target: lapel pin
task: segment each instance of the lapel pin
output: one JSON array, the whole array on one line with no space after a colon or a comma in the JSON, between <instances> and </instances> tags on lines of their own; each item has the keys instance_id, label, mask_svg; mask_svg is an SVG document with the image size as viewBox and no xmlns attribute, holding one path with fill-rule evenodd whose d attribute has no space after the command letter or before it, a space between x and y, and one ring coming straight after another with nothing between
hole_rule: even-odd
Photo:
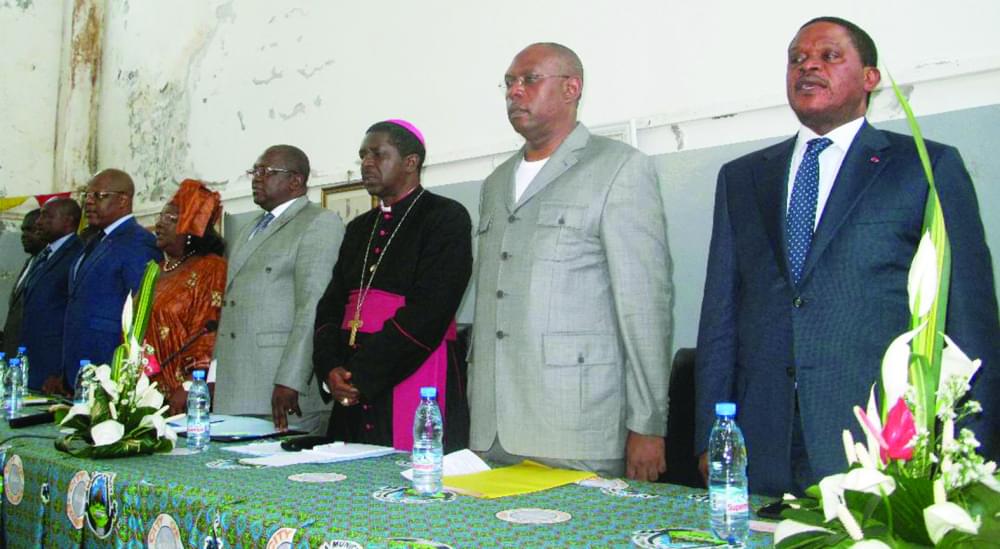
<instances>
[{"instance_id":1,"label":"lapel pin","mask_svg":"<svg viewBox=\"0 0 1000 549\"><path fill-rule=\"evenodd\" d=\"M870 162L873 163L879 163L880 161L879 157L877 156L871 156L870 158Z\"/></svg>"}]
</instances>

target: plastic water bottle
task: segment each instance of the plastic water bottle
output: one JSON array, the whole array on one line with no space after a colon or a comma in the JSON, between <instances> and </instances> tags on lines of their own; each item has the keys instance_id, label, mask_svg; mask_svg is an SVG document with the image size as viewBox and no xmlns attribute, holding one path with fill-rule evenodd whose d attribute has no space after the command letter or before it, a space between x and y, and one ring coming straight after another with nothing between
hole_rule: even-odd
<instances>
[{"instance_id":1,"label":"plastic water bottle","mask_svg":"<svg viewBox=\"0 0 1000 549\"><path fill-rule=\"evenodd\" d=\"M8 365L5 356L5 352L0 352L0 406L3 406L5 402L6 390L6 378L8 369Z\"/></svg>"},{"instance_id":2,"label":"plastic water bottle","mask_svg":"<svg viewBox=\"0 0 1000 549\"><path fill-rule=\"evenodd\" d=\"M87 359L83 359L79 361L79 368L75 378L73 404L85 404L89 402L92 390L92 373L90 367L91 361Z\"/></svg>"},{"instance_id":3,"label":"plastic water bottle","mask_svg":"<svg viewBox=\"0 0 1000 549\"><path fill-rule=\"evenodd\" d=\"M443 420L436 401L437 391L436 387L422 387L420 391L421 401L415 412L413 432L413 446L411 458L413 473L413 488L420 496L432 496L442 492L443 460Z\"/></svg>"},{"instance_id":4,"label":"plastic water bottle","mask_svg":"<svg viewBox=\"0 0 1000 549\"><path fill-rule=\"evenodd\" d=\"M747 460L744 439L741 431L735 421L736 407L735 403L716 403L716 419L710 435L709 446L709 488L711 512L711 527L717 536L732 545L743 545L748 535L749 527L748 486L746 471Z\"/></svg>"},{"instance_id":5,"label":"plastic water bottle","mask_svg":"<svg viewBox=\"0 0 1000 549\"><path fill-rule=\"evenodd\" d=\"M4 382L5 388L5 410L8 418L16 417L21 408L22 400L21 394L22 376L20 361L17 357L9 362Z\"/></svg>"},{"instance_id":6,"label":"plastic water bottle","mask_svg":"<svg viewBox=\"0 0 1000 549\"><path fill-rule=\"evenodd\" d=\"M19 346L17 350L17 358L20 359L21 365L21 378L22 376L21 393L22 399L27 398L29 389L28 387L29 377L29 363L26 346Z\"/></svg>"},{"instance_id":7,"label":"plastic water bottle","mask_svg":"<svg viewBox=\"0 0 1000 549\"><path fill-rule=\"evenodd\" d=\"M187 448L198 451L207 450L210 442L210 410L211 404L209 390L206 381L206 374L204 370L194 370L193 375L193 380L188 392L186 417L187 421Z\"/></svg>"}]
</instances>

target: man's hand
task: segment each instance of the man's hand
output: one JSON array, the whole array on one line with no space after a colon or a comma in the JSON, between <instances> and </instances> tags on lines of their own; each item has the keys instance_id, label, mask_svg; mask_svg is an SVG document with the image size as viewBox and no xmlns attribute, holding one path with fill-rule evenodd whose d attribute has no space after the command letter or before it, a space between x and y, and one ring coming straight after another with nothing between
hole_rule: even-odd
<instances>
[{"instance_id":1,"label":"man's hand","mask_svg":"<svg viewBox=\"0 0 1000 549\"><path fill-rule=\"evenodd\" d=\"M698 462L698 469L706 486L708 485L708 455L707 451L702 453L699 457Z\"/></svg>"},{"instance_id":2,"label":"man's hand","mask_svg":"<svg viewBox=\"0 0 1000 549\"><path fill-rule=\"evenodd\" d=\"M357 403L360 397L360 392L349 382L353 374L342 367L337 367L329 372L327 379L327 385L330 391L337 403L343 406L348 406Z\"/></svg>"},{"instance_id":3,"label":"man's hand","mask_svg":"<svg viewBox=\"0 0 1000 549\"><path fill-rule=\"evenodd\" d=\"M666 452L664 438L659 436L643 435L629 431L626 443L626 475L629 479L649 481L656 481L660 475L666 471Z\"/></svg>"},{"instance_id":4,"label":"man's hand","mask_svg":"<svg viewBox=\"0 0 1000 549\"><path fill-rule=\"evenodd\" d=\"M276 429L280 431L286 431L288 424L287 419L287 415L293 413L301 417L303 416L298 404L298 392L288 387L275 384L272 396L272 411L273 421Z\"/></svg>"},{"instance_id":5,"label":"man's hand","mask_svg":"<svg viewBox=\"0 0 1000 549\"><path fill-rule=\"evenodd\" d=\"M173 391L169 397L168 402L169 407L168 416L172 416L178 414L185 413L188 393L183 386L179 386Z\"/></svg>"},{"instance_id":6,"label":"man's hand","mask_svg":"<svg viewBox=\"0 0 1000 549\"><path fill-rule=\"evenodd\" d=\"M43 384L42 389L43 393L54 395L65 395L69 396L70 394L64 384L61 376L49 376Z\"/></svg>"}]
</instances>

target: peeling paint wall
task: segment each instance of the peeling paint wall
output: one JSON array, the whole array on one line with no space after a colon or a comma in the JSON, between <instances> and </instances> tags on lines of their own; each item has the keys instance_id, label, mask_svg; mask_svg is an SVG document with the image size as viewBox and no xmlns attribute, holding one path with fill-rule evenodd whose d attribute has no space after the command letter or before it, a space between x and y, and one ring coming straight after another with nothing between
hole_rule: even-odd
<instances>
[{"instance_id":1,"label":"peeling paint wall","mask_svg":"<svg viewBox=\"0 0 1000 549\"><path fill-rule=\"evenodd\" d=\"M17 196L48 191L51 187L53 174L53 156L63 17L63 5L61 1L32 2L20 0L16 1L0 1L0 34L3 46L0 50L0 196Z\"/></svg>"},{"instance_id":2,"label":"peeling paint wall","mask_svg":"<svg viewBox=\"0 0 1000 549\"><path fill-rule=\"evenodd\" d=\"M300 145L314 162L313 186L343 181L350 170L357 172L356 151L364 129L375 120L404 116L420 126L429 140L427 180L431 184L481 178L521 142L505 120L502 92L497 86L513 55L529 42L551 40L571 45L584 60L586 79L581 117L589 125L629 135L642 150L655 154L763 138L793 132L796 123L784 103L784 52L797 26L817 13L801 2L783 0L767 4L712 0L690 3L638 0L615 3L515 0L499 6L460 1L351 3L305 0L279 3L262 0L175 0L164 2L106 1L101 51L96 167L120 167L135 175L140 213L155 211L183 177L201 178L221 190L232 212L253 208L244 171L267 145L282 142ZM837 14L857 22L876 38L885 65L911 90L916 109L925 114L1000 103L1000 43L993 38L1000 5L996 0L969 0L958 9L942 10L938 2L848 0L838 4ZM26 59L58 57L58 47L39 43L52 17L61 18L59 3L0 0L0 32L12 31L24 41L5 64L8 74L29 74ZM25 164L10 169L20 177L31 174L38 185L52 187L51 173L36 168L52 164L51 131L26 123L18 129L48 136L24 144L11 134L0 136L0 177L7 175L9 157ZM29 89L0 108L33 121L51 119L52 88L58 72L49 67L49 79L32 78ZM876 97L873 119L899 117L888 97ZM67 13L83 0L63 0ZM28 28L22 30L16 19L27 16ZM47 35L58 43L58 24Z\"/></svg>"}]
</instances>

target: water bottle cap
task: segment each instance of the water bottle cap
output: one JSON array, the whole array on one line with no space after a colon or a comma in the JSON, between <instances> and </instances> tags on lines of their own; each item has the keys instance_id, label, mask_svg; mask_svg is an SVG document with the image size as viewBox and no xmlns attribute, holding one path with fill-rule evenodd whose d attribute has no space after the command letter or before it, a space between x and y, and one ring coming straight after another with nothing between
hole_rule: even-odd
<instances>
[{"instance_id":1,"label":"water bottle cap","mask_svg":"<svg viewBox=\"0 0 1000 549\"><path fill-rule=\"evenodd\" d=\"M198 380L203 380L206 378L206 374L205 370L194 370L193 373L193 379Z\"/></svg>"},{"instance_id":2,"label":"water bottle cap","mask_svg":"<svg viewBox=\"0 0 1000 549\"><path fill-rule=\"evenodd\" d=\"M9 365L13 367L14 366L19 366L21 361L17 358L14 358L10 360Z\"/></svg>"},{"instance_id":3,"label":"water bottle cap","mask_svg":"<svg viewBox=\"0 0 1000 549\"><path fill-rule=\"evenodd\" d=\"M716 415L721 416L730 417L734 417L736 413L736 404L729 402L721 402L716 404L715 411L716 409Z\"/></svg>"},{"instance_id":4,"label":"water bottle cap","mask_svg":"<svg viewBox=\"0 0 1000 549\"><path fill-rule=\"evenodd\" d=\"M420 390L420 394L421 398L436 398L437 394L437 387L422 387Z\"/></svg>"},{"instance_id":5,"label":"water bottle cap","mask_svg":"<svg viewBox=\"0 0 1000 549\"><path fill-rule=\"evenodd\" d=\"M0 359L4 359L5 357L5 353L1 351L0 352Z\"/></svg>"},{"instance_id":6,"label":"water bottle cap","mask_svg":"<svg viewBox=\"0 0 1000 549\"><path fill-rule=\"evenodd\" d=\"M84 366L92 364L90 363L92 362L88 359L83 359L79 361L79 363L81 367Z\"/></svg>"},{"instance_id":7,"label":"water bottle cap","mask_svg":"<svg viewBox=\"0 0 1000 549\"><path fill-rule=\"evenodd\" d=\"M18 353L21 354L22 354L26 352L26 347L24 346L19 346L17 349Z\"/></svg>"}]
</instances>

